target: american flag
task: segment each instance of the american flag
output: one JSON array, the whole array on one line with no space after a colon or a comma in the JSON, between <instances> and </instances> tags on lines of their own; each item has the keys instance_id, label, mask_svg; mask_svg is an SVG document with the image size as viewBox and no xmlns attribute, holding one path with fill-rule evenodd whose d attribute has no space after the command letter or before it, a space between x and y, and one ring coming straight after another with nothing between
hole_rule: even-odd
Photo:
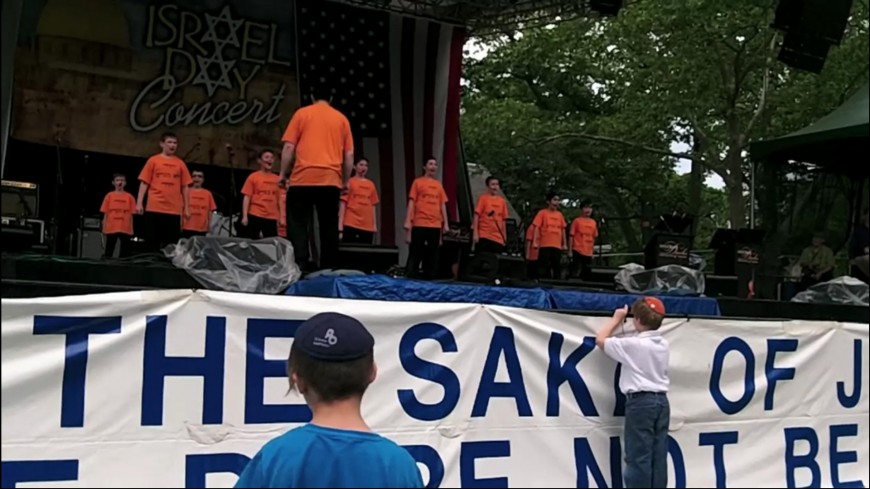
<instances>
[{"instance_id":1,"label":"american flag","mask_svg":"<svg viewBox=\"0 0 870 489\"><path fill-rule=\"evenodd\" d=\"M353 129L356 157L365 156L369 161L369 178L376 184L381 197L379 227L381 244L403 244L402 231L409 188L414 179L421 174L424 157L434 157L438 160L442 181L450 202L448 208L451 219L456 219L459 163L459 124L460 82L465 31L464 27L326 1L298 0L296 29L300 94L303 106L309 102L310 87L324 85L333 91L333 106L348 116Z\"/></svg>"}]
</instances>

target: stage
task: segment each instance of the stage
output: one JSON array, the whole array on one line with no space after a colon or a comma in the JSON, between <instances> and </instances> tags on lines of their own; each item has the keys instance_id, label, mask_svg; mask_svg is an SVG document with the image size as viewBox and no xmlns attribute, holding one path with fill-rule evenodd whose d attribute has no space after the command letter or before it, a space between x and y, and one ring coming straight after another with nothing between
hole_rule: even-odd
<instances>
[{"instance_id":1,"label":"stage","mask_svg":"<svg viewBox=\"0 0 870 489\"><path fill-rule=\"evenodd\" d=\"M530 282L512 282L508 285L480 284L446 281L428 282L377 275L308 278L298 281L287 290L286 295L350 299L365 299L400 302L477 303L586 314L607 314L615 308L635 301L635 295L583 286L575 282L537 284ZM89 294L106 292L157 289L190 289L203 288L191 276L155 255L146 255L123 260L90 260L54 257L34 254L4 254L2 258L2 298L29 298ZM870 308L857 306L826 305L727 298L662 296L670 316L824 320L859 323L870 323Z\"/></svg>"}]
</instances>

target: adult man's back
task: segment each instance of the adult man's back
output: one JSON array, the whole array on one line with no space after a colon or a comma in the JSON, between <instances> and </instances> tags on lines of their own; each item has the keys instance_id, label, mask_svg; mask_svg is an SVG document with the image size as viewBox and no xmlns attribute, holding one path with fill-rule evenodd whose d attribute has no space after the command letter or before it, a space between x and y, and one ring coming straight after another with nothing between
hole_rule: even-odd
<instances>
[{"instance_id":1,"label":"adult man's back","mask_svg":"<svg viewBox=\"0 0 870 489\"><path fill-rule=\"evenodd\" d=\"M309 263L308 233L310 216L315 207L318 215L321 249L321 268L331 268L335 266L338 252L338 210L341 189L345 187L350 176L353 158L353 140L349 122L345 116L330 106L323 96L315 93L311 96L315 102L310 106L299 109L292 118L282 138L284 144L281 160L281 185L285 184L290 173L286 207L288 223L288 234L293 245L297 263L303 266ZM289 173L290 164L295 155L295 163Z\"/></svg>"}]
</instances>

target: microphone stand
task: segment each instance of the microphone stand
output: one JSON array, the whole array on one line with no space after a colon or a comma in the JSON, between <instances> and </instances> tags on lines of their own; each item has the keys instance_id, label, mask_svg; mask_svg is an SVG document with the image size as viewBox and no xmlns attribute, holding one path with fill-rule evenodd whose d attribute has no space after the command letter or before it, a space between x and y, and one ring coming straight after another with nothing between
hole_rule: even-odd
<instances>
[{"instance_id":1,"label":"microphone stand","mask_svg":"<svg viewBox=\"0 0 870 489\"><path fill-rule=\"evenodd\" d=\"M226 146L228 162L230 169L230 184L231 188L228 200L229 216L230 220L229 225L229 237L234 237L235 233L235 226L233 225L234 211L234 201L237 190L235 177L234 158L234 152L232 146L228 145Z\"/></svg>"}]
</instances>

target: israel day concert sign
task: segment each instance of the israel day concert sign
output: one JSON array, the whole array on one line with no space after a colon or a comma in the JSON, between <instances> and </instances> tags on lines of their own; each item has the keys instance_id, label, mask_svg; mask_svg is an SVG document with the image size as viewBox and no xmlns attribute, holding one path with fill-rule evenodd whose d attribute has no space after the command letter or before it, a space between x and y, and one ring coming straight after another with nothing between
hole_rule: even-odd
<instances>
[{"instance_id":1,"label":"israel day concert sign","mask_svg":"<svg viewBox=\"0 0 870 489\"><path fill-rule=\"evenodd\" d=\"M606 319L481 305L396 303L262 296L200 291L149 291L75 297L2 301L2 487L230 487L249 459L267 440L309 419L310 413L298 394L286 394L285 361L297 324L319 311L332 310L358 317L374 333L379 376L364 399L364 413L374 429L406 447L418 461L428 487L621 487L621 439L624 399L616 389L619 367L594 346L593 336ZM662 331L671 344L670 482L672 487L865 487L868 483L868 324L676 319L667 321Z\"/></svg>"},{"instance_id":2,"label":"israel day concert sign","mask_svg":"<svg viewBox=\"0 0 870 489\"><path fill-rule=\"evenodd\" d=\"M283 130L299 103L295 56L294 3L253 0L242 2L204 2L197 0L28 0L24 4L15 62L12 125L12 137L31 142L113 154L144 156L155 153L161 132L175 131L189 150L182 153L188 160L226 166L225 143L240 149L277 146Z\"/></svg>"}]
</instances>

